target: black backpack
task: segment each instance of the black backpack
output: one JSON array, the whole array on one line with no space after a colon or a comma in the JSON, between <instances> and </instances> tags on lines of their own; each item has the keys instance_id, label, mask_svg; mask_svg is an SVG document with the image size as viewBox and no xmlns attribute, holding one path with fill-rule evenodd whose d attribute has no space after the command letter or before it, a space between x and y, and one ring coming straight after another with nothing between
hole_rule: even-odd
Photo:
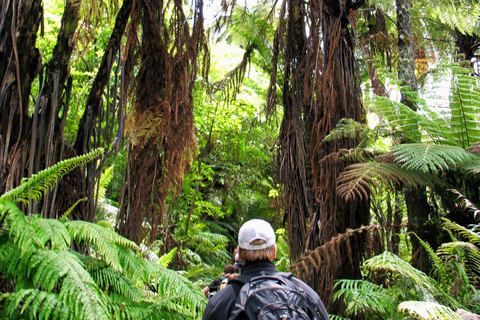
<instances>
[{"instance_id":1,"label":"black backpack","mask_svg":"<svg viewBox=\"0 0 480 320\"><path fill-rule=\"evenodd\" d=\"M250 279L246 279L241 276L229 282L241 283L242 287L237 297L235 305L230 315L229 320L245 319L251 320L256 319L275 320L279 319L286 320L309 320L314 319L319 320L328 319L328 316L325 317L318 305L319 297L316 302L303 287L298 279L294 278L291 273L279 272L272 275L263 274Z\"/></svg>"}]
</instances>

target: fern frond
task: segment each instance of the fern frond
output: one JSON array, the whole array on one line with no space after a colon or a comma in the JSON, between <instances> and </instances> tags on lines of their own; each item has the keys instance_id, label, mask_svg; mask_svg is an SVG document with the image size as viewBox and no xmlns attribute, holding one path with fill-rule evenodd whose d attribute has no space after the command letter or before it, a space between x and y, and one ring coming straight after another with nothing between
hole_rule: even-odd
<instances>
[{"instance_id":1,"label":"fern frond","mask_svg":"<svg viewBox=\"0 0 480 320\"><path fill-rule=\"evenodd\" d=\"M466 152L463 148L452 146L451 146L416 143L414 144L401 144L391 149L396 158L395 162L402 164L402 166L409 170L416 170L425 173L430 173L435 174L441 171L445 171L454 168L463 163L474 159L472 154Z\"/></svg>"},{"instance_id":2,"label":"fern frond","mask_svg":"<svg viewBox=\"0 0 480 320\"><path fill-rule=\"evenodd\" d=\"M72 205L59 219L59 221L65 221L69 218L68 217L70 214L80 202L83 202L88 200L88 198L86 197L81 199L80 199L75 202L76 203Z\"/></svg>"},{"instance_id":3,"label":"fern frond","mask_svg":"<svg viewBox=\"0 0 480 320\"><path fill-rule=\"evenodd\" d=\"M41 242L44 249L49 243L49 247L54 250L66 250L70 247L71 241L70 235L68 231L63 224L59 221L55 219L49 219L37 218L32 220L32 225L36 235Z\"/></svg>"},{"instance_id":4,"label":"fern frond","mask_svg":"<svg viewBox=\"0 0 480 320\"><path fill-rule=\"evenodd\" d=\"M0 202L6 201L21 202L28 205L28 199L32 199L36 201L41 197L43 193L48 191L56 185L59 178L63 177L67 173L80 166L96 158L104 153L103 148L98 148L84 155L65 160L62 161L34 175L29 179L24 178L19 186L7 192L0 197Z\"/></svg>"},{"instance_id":5,"label":"fern frond","mask_svg":"<svg viewBox=\"0 0 480 320\"><path fill-rule=\"evenodd\" d=\"M106 307L106 300L104 295L95 283L89 274L75 255L67 251L62 251L40 250L30 259L29 266L32 276L33 282L46 291L50 292L55 288L59 287L59 299L70 309L71 315L77 319L109 319L108 315L105 313Z\"/></svg>"},{"instance_id":6,"label":"fern frond","mask_svg":"<svg viewBox=\"0 0 480 320\"><path fill-rule=\"evenodd\" d=\"M448 261L454 261L459 263L465 271L461 271L459 272L464 273L471 279L472 279L480 274L480 251L478 247L471 243L467 242L455 241L456 242L445 243L440 246L437 251L438 256L443 258L448 264ZM458 275L460 279L464 279L463 281L464 287L472 281L465 279L462 275Z\"/></svg>"},{"instance_id":7,"label":"fern frond","mask_svg":"<svg viewBox=\"0 0 480 320\"><path fill-rule=\"evenodd\" d=\"M54 319L70 319L70 311L63 303L57 294L44 292L39 290L31 289L19 290L13 293L8 293L0 295L0 303L4 302L2 310L0 312L0 316L11 318L18 311L20 315L28 316L31 319L47 320Z\"/></svg>"},{"instance_id":8,"label":"fern frond","mask_svg":"<svg viewBox=\"0 0 480 320\"><path fill-rule=\"evenodd\" d=\"M346 307L345 311L347 315L353 315L353 316L370 313L379 314L388 314L389 311L395 309L394 301L388 291L380 286L367 281L344 279L335 282L334 289L338 289L333 293L333 299L336 300L343 296Z\"/></svg>"},{"instance_id":9,"label":"fern frond","mask_svg":"<svg viewBox=\"0 0 480 320\"><path fill-rule=\"evenodd\" d=\"M29 251L33 248L42 248L43 246L42 241L38 238L36 233L31 223L30 218L26 216L20 210L13 202L9 201L0 202L0 211L5 212L5 219L6 223L9 228L9 233L10 237L13 237L13 241L18 247L21 252Z\"/></svg>"},{"instance_id":10,"label":"fern frond","mask_svg":"<svg viewBox=\"0 0 480 320\"><path fill-rule=\"evenodd\" d=\"M106 266L103 268L98 268L94 271L89 272L96 284L105 291L114 292L127 298L131 300L138 301L144 298L144 294L143 289L137 286L130 278L120 271Z\"/></svg>"},{"instance_id":11,"label":"fern frond","mask_svg":"<svg viewBox=\"0 0 480 320\"><path fill-rule=\"evenodd\" d=\"M392 128L394 128L396 134L401 135L407 138L411 141L418 141L419 132L421 132L429 137L432 142L446 144L455 145L455 141L449 139L449 133L444 131L449 130L445 125L445 121L437 118L434 113L428 113L429 117L426 117L425 113L416 112L403 104L384 97L375 96L371 101L369 106L371 111L381 115ZM423 100L416 98L420 105L426 106L426 104ZM439 124L439 121L443 122L443 126Z\"/></svg>"},{"instance_id":12,"label":"fern frond","mask_svg":"<svg viewBox=\"0 0 480 320\"><path fill-rule=\"evenodd\" d=\"M98 199L105 199L105 195L106 193L107 187L113 177L114 171L113 172L114 167L113 165L105 169L100 178L98 195Z\"/></svg>"},{"instance_id":13,"label":"fern frond","mask_svg":"<svg viewBox=\"0 0 480 320\"><path fill-rule=\"evenodd\" d=\"M358 198L362 200L367 199L374 189L379 188L381 183L393 189L392 182L401 186L441 185L443 183L437 177L412 170L408 170L397 164L385 163L357 163L349 166L341 173L337 179L337 191L338 195L346 200L354 200Z\"/></svg>"},{"instance_id":14,"label":"fern frond","mask_svg":"<svg viewBox=\"0 0 480 320\"><path fill-rule=\"evenodd\" d=\"M480 246L480 235L476 234L476 233L461 226L448 220L449 219L442 218L443 223L442 224L442 225L445 229L450 230L457 233L470 242L478 246Z\"/></svg>"},{"instance_id":15,"label":"fern frond","mask_svg":"<svg viewBox=\"0 0 480 320\"><path fill-rule=\"evenodd\" d=\"M428 276L424 273L416 269L406 261L387 251L371 258L365 262L365 267L370 270L383 271L391 272L409 280L414 284L416 288L420 289L419 294L423 294L426 293L444 301L450 306L457 308L459 307L458 302L454 300L451 296L442 291L442 290L436 281Z\"/></svg>"},{"instance_id":16,"label":"fern frond","mask_svg":"<svg viewBox=\"0 0 480 320\"><path fill-rule=\"evenodd\" d=\"M163 113L157 114L156 115L152 108L142 113L139 119L137 119L135 124L131 135L132 143L137 146L142 150L148 142L154 137L158 136L163 130L164 122L164 117ZM164 110L164 108L169 109L168 102L163 100L158 103L166 105L164 107L156 106L154 110Z\"/></svg>"},{"instance_id":17,"label":"fern frond","mask_svg":"<svg viewBox=\"0 0 480 320\"><path fill-rule=\"evenodd\" d=\"M185 315L193 316L194 317L202 313L206 303L206 298L198 288L193 287L191 282L184 277L172 270L167 269L148 260L145 264L145 271L150 283L153 281L157 293L160 298L161 296L167 308L178 311Z\"/></svg>"},{"instance_id":18,"label":"fern frond","mask_svg":"<svg viewBox=\"0 0 480 320\"><path fill-rule=\"evenodd\" d=\"M427 252L430 263L431 262L432 266L432 270L433 274L438 276L440 279L444 277L445 271L445 267L442 261L437 255L436 253L429 244L425 242L416 234L412 232L413 233L410 233L414 235L425 250Z\"/></svg>"},{"instance_id":19,"label":"fern frond","mask_svg":"<svg viewBox=\"0 0 480 320\"><path fill-rule=\"evenodd\" d=\"M435 319L456 320L463 320L463 318L448 307L437 303L432 302L412 301L406 301L401 303L398 307L399 312L407 313L412 316L416 319L425 320Z\"/></svg>"},{"instance_id":20,"label":"fern frond","mask_svg":"<svg viewBox=\"0 0 480 320\"><path fill-rule=\"evenodd\" d=\"M167 268L168 266L173 260L174 259L178 249L179 248L175 247L167 253L165 254L160 257L160 261L158 263L164 267Z\"/></svg>"},{"instance_id":21,"label":"fern frond","mask_svg":"<svg viewBox=\"0 0 480 320\"><path fill-rule=\"evenodd\" d=\"M100 225L84 221L77 220L73 221L67 221L65 224L73 239L78 243L84 242L93 246L95 251L102 256L109 265L119 269L121 268L116 247L116 245L127 248L138 249L137 245L133 242L119 235L113 231Z\"/></svg>"},{"instance_id":22,"label":"fern frond","mask_svg":"<svg viewBox=\"0 0 480 320\"><path fill-rule=\"evenodd\" d=\"M117 247L117 251L119 259L120 264L125 272L135 281L142 281L145 283L149 283L148 277L145 276L144 271L144 261L137 257L133 250L127 248Z\"/></svg>"}]
</instances>

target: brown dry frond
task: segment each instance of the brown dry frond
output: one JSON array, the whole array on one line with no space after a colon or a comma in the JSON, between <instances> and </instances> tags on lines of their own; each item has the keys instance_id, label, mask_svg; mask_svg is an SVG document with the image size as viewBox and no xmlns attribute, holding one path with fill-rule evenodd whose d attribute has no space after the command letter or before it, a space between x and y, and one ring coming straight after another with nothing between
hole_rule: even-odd
<instances>
[{"instance_id":1,"label":"brown dry frond","mask_svg":"<svg viewBox=\"0 0 480 320\"><path fill-rule=\"evenodd\" d=\"M221 92L224 98L224 103L230 103L235 101L237 95L240 91L245 75L247 68L250 64L251 60L251 57L254 47L252 43L249 43L245 50L242 60L235 68L226 74L222 80L209 84L207 84L207 94L211 95L219 91Z\"/></svg>"},{"instance_id":2,"label":"brown dry frond","mask_svg":"<svg viewBox=\"0 0 480 320\"><path fill-rule=\"evenodd\" d=\"M480 156L480 142L477 142L475 143L471 146L466 149L466 151Z\"/></svg>"},{"instance_id":3,"label":"brown dry frond","mask_svg":"<svg viewBox=\"0 0 480 320\"><path fill-rule=\"evenodd\" d=\"M345 232L334 237L329 241L313 250L308 250L303 253L298 263L292 264L290 268L295 275L308 283L312 283L313 278L317 280L316 285L314 289L332 290L332 284L335 279L346 278L350 279L356 275L355 261L363 255L364 249L362 242L369 248L373 250L372 254L377 254L383 251L379 237L375 236L378 232L378 226L373 225L371 226L365 226L355 229L347 229ZM331 301L323 300L329 310ZM344 267L349 265L349 269Z\"/></svg>"}]
</instances>

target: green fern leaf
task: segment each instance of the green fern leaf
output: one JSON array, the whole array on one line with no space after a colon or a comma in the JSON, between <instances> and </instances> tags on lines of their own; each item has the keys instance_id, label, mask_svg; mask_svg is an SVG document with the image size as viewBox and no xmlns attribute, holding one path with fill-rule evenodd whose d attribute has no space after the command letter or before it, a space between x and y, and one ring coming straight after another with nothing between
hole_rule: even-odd
<instances>
[{"instance_id":1,"label":"green fern leaf","mask_svg":"<svg viewBox=\"0 0 480 320\"><path fill-rule=\"evenodd\" d=\"M28 199L32 199L37 200L41 197L43 193L51 189L55 185L56 185L59 178L60 178L77 167L85 164L103 154L104 150L100 148L86 154L70 159L61 161L53 166L41 171L37 174L32 176L31 178L22 180L21 185L7 192L0 197L0 202L7 201L18 202L22 202L28 205Z\"/></svg>"},{"instance_id":2,"label":"green fern leaf","mask_svg":"<svg viewBox=\"0 0 480 320\"><path fill-rule=\"evenodd\" d=\"M345 311L347 315L355 316L369 313L380 314L388 314L389 310L393 310L395 306L393 303L394 301L387 290L378 285L362 280L356 280L344 279L335 282L334 289L333 299L336 300L343 296L347 307Z\"/></svg>"},{"instance_id":3,"label":"green fern leaf","mask_svg":"<svg viewBox=\"0 0 480 320\"><path fill-rule=\"evenodd\" d=\"M416 170L425 173L430 173L435 174L441 171L445 171L453 168L454 169L460 164L474 159L473 155L467 152L463 148L452 146L422 144L402 144L392 148L393 155L396 157L394 161L402 165L402 166L409 170Z\"/></svg>"},{"instance_id":4,"label":"green fern leaf","mask_svg":"<svg viewBox=\"0 0 480 320\"><path fill-rule=\"evenodd\" d=\"M41 320L62 319L69 319L69 309L64 306L57 294L49 293L33 289L26 290L19 290L13 293L7 293L0 296L0 302L4 301L3 311L0 311L0 315L6 316L10 318L17 310L22 315L28 315L28 318L32 319L32 318Z\"/></svg>"},{"instance_id":5,"label":"green fern leaf","mask_svg":"<svg viewBox=\"0 0 480 320\"><path fill-rule=\"evenodd\" d=\"M96 252L101 255L108 264L114 268L121 269L116 245L128 248L137 249L137 245L133 242L119 235L113 231L97 224L78 220L70 221L65 222L66 227L74 240L78 243L84 242L91 245Z\"/></svg>"},{"instance_id":6,"label":"green fern leaf","mask_svg":"<svg viewBox=\"0 0 480 320\"><path fill-rule=\"evenodd\" d=\"M168 267L168 266L175 257L176 254L178 249L179 248L175 247L167 253L161 256L160 259L159 264L166 268Z\"/></svg>"},{"instance_id":7,"label":"green fern leaf","mask_svg":"<svg viewBox=\"0 0 480 320\"><path fill-rule=\"evenodd\" d=\"M54 290L59 290L59 299L70 309L71 315L78 319L109 319L105 312L106 308L104 295L95 283L89 274L75 255L67 251L62 251L40 250L30 259L29 264L33 277L32 278L35 284L49 292Z\"/></svg>"},{"instance_id":8,"label":"green fern leaf","mask_svg":"<svg viewBox=\"0 0 480 320\"><path fill-rule=\"evenodd\" d=\"M436 299L440 299L446 303L447 305L456 309L459 307L459 303L456 301L449 295L444 292L435 280L429 277L424 273L416 269L406 261L387 251L383 253L373 257L365 262L365 267L370 270L383 271L391 272L411 281L420 291L417 292L422 295L425 291L428 295L433 295Z\"/></svg>"},{"instance_id":9,"label":"green fern leaf","mask_svg":"<svg viewBox=\"0 0 480 320\"><path fill-rule=\"evenodd\" d=\"M96 284L104 290L110 292L114 292L127 298L131 300L138 301L144 298L144 294L143 290L139 287L128 277L119 270L108 267L104 267L90 272L91 275Z\"/></svg>"},{"instance_id":10,"label":"green fern leaf","mask_svg":"<svg viewBox=\"0 0 480 320\"><path fill-rule=\"evenodd\" d=\"M37 236L41 242L44 249L49 242L51 249L66 250L70 247L71 241L70 235L65 227L62 223L55 219L48 219L38 218L32 220L32 226Z\"/></svg>"},{"instance_id":11,"label":"green fern leaf","mask_svg":"<svg viewBox=\"0 0 480 320\"><path fill-rule=\"evenodd\" d=\"M466 239L470 242L478 246L480 246L480 235L476 234L476 233L465 228L448 220L449 219L442 218L443 223L442 224L445 229L453 231L459 234L465 239Z\"/></svg>"}]
</instances>

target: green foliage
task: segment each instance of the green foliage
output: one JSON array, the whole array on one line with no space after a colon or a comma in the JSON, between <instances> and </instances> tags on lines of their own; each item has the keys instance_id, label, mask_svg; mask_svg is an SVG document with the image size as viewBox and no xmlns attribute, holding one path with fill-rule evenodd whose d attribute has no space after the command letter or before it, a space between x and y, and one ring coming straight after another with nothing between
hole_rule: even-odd
<instances>
[{"instance_id":1,"label":"green foliage","mask_svg":"<svg viewBox=\"0 0 480 320\"><path fill-rule=\"evenodd\" d=\"M342 295L346 305L345 313L349 315L376 314L388 315L395 308L394 301L389 291L381 286L362 280L352 280L345 279L336 282L333 289L336 290L333 295L334 300L339 299Z\"/></svg>"},{"instance_id":2,"label":"green foliage","mask_svg":"<svg viewBox=\"0 0 480 320\"><path fill-rule=\"evenodd\" d=\"M70 161L65 161L36 176L0 198L0 220L2 224L0 231L0 275L5 279L15 284L13 291L0 293L0 317L11 319L169 319L199 319L206 301L201 290L181 275L154 262L145 260L139 255L136 244L120 236L108 228L89 222L48 219L44 219L37 215L24 215L12 200L25 202L29 197L38 198L40 192L53 186L53 181L75 167L85 163L85 158L76 158ZM75 246L81 248L87 255L71 250Z\"/></svg>"},{"instance_id":3,"label":"green foliage","mask_svg":"<svg viewBox=\"0 0 480 320\"><path fill-rule=\"evenodd\" d=\"M276 266L279 271L286 271L286 272L290 271L289 249L288 244L286 238L286 233L285 229L281 228L279 228L275 231L277 238L276 244L277 246L277 255L275 263Z\"/></svg>"},{"instance_id":4,"label":"green foliage","mask_svg":"<svg viewBox=\"0 0 480 320\"><path fill-rule=\"evenodd\" d=\"M340 280L335 283L334 300L342 297L347 307L346 311L347 315L364 315L371 319L397 319L402 318L402 313L408 313L416 319L431 319L434 314L443 319L457 319L455 311L460 308L474 312L478 312L480 305L478 299L479 291L473 286L479 274L479 249L472 243L462 242L453 237L453 242L444 244L435 251L425 242L419 239L421 243L425 248L433 267L432 277L414 268L406 261L387 251L366 261L364 266L371 280ZM473 236L465 229L445 219L444 227L458 235L472 239L478 240L478 236Z\"/></svg>"}]
</instances>

